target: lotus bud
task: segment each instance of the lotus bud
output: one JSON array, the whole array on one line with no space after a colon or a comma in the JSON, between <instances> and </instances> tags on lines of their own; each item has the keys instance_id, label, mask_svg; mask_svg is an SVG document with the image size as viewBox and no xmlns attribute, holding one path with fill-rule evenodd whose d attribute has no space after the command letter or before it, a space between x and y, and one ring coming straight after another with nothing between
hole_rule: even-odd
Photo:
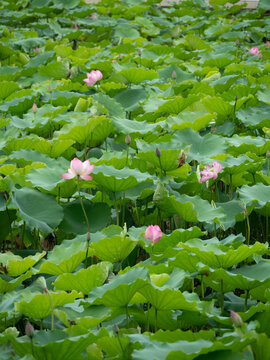
<instances>
[{"instance_id":1,"label":"lotus bud","mask_svg":"<svg viewBox=\"0 0 270 360\"><path fill-rule=\"evenodd\" d=\"M128 145L130 145L131 141L131 138L129 134L127 134L125 138L125 143Z\"/></svg>"},{"instance_id":2,"label":"lotus bud","mask_svg":"<svg viewBox=\"0 0 270 360\"><path fill-rule=\"evenodd\" d=\"M172 79L176 79L177 75L175 70L173 70L172 75L171 74Z\"/></svg>"},{"instance_id":3,"label":"lotus bud","mask_svg":"<svg viewBox=\"0 0 270 360\"><path fill-rule=\"evenodd\" d=\"M155 151L157 157L160 157L161 155L161 153L159 149L157 147Z\"/></svg>"},{"instance_id":4,"label":"lotus bud","mask_svg":"<svg viewBox=\"0 0 270 360\"><path fill-rule=\"evenodd\" d=\"M266 155L267 158L270 158L270 150L267 150Z\"/></svg>"},{"instance_id":5,"label":"lotus bud","mask_svg":"<svg viewBox=\"0 0 270 360\"><path fill-rule=\"evenodd\" d=\"M42 290L44 295L47 295L48 294L48 290L45 278L42 276L38 278L36 282L36 283Z\"/></svg>"},{"instance_id":6,"label":"lotus bud","mask_svg":"<svg viewBox=\"0 0 270 360\"><path fill-rule=\"evenodd\" d=\"M31 339L34 337L34 328L30 322L28 320L25 327L25 332L27 336Z\"/></svg>"},{"instance_id":7,"label":"lotus bud","mask_svg":"<svg viewBox=\"0 0 270 360\"><path fill-rule=\"evenodd\" d=\"M115 324L113 327L114 332L117 334L119 334L119 327Z\"/></svg>"},{"instance_id":8,"label":"lotus bud","mask_svg":"<svg viewBox=\"0 0 270 360\"><path fill-rule=\"evenodd\" d=\"M34 103L32 107L32 110L34 114L37 112L38 108L36 104Z\"/></svg>"},{"instance_id":9,"label":"lotus bud","mask_svg":"<svg viewBox=\"0 0 270 360\"><path fill-rule=\"evenodd\" d=\"M230 316L234 325L237 327L241 327L243 324L242 317L241 319L240 315L233 311L230 311Z\"/></svg>"},{"instance_id":10,"label":"lotus bud","mask_svg":"<svg viewBox=\"0 0 270 360\"><path fill-rule=\"evenodd\" d=\"M141 56L142 52L140 48L138 50L138 55Z\"/></svg>"},{"instance_id":11,"label":"lotus bud","mask_svg":"<svg viewBox=\"0 0 270 360\"><path fill-rule=\"evenodd\" d=\"M235 42L238 47L239 45L239 39L236 39Z\"/></svg>"},{"instance_id":12,"label":"lotus bud","mask_svg":"<svg viewBox=\"0 0 270 360\"><path fill-rule=\"evenodd\" d=\"M50 92L52 92L52 88L51 85L49 85L48 90Z\"/></svg>"},{"instance_id":13,"label":"lotus bud","mask_svg":"<svg viewBox=\"0 0 270 360\"><path fill-rule=\"evenodd\" d=\"M87 240L88 244L90 241L91 235L90 237L90 232L88 232L87 235Z\"/></svg>"},{"instance_id":14,"label":"lotus bud","mask_svg":"<svg viewBox=\"0 0 270 360\"><path fill-rule=\"evenodd\" d=\"M35 52L37 55L40 51L38 47L35 48Z\"/></svg>"},{"instance_id":15,"label":"lotus bud","mask_svg":"<svg viewBox=\"0 0 270 360\"><path fill-rule=\"evenodd\" d=\"M119 61L122 61L122 55L120 53L118 56Z\"/></svg>"},{"instance_id":16,"label":"lotus bud","mask_svg":"<svg viewBox=\"0 0 270 360\"><path fill-rule=\"evenodd\" d=\"M124 223L123 230L120 234L123 238L124 237L127 235L127 227L126 223Z\"/></svg>"},{"instance_id":17,"label":"lotus bud","mask_svg":"<svg viewBox=\"0 0 270 360\"><path fill-rule=\"evenodd\" d=\"M239 100L238 99L238 95L236 93L235 97L235 101Z\"/></svg>"},{"instance_id":18,"label":"lotus bud","mask_svg":"<svg viewBox=\"0 0 270 360\"><path fill-rule=\"evenodd\" d=\"M248 215L248 213L246 207L245 209L244 207L243 212L246 218Z\"/></svg>"}]
</instances>

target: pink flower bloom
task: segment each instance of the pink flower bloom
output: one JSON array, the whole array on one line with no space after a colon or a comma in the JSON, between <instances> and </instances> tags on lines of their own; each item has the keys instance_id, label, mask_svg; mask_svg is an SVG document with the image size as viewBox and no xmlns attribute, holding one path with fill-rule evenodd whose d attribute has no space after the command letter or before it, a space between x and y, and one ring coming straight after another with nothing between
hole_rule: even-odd
<instances>
[{"instance_id":1,"label":"pink flower bloom","mask_svg":"<svg viewBox=\"0 0 270 360\"><path fill-rule=\"evenodd\" d=\"M71 161L70 166L69 170L68 168L68 173L61 174L61 177L65 179L71 179L75 177L85 180L92 180L92 177L88 175L93 172L94 166L95 165L90 165L89 159L83 162L78 159L79 158L75 158Z\"/></svg>"},{"instance_id":2,"label":"pink flower bloom","mask_svg":"<svg viewBox=\"0 0 270 360\"><path fill-rule=\"evenodd\" d=\"M200 182L205 182L209 180L211 178L215 179L217 178L217 174L222 170L222 164L217 162L216 160L215 160L212 167L211 166L207 164L205 169L199 173L202 175Z\"/></svg>"},{"instance_id":3,"label":"pink flower bloom","mask_svg":"<svg viewBox=\"0 0 270 360\"><path fill-rule=\"evenodd\" d=\"M89 86L93 86L97 81L101 80L103 76L101 72L98 70L92 70L91 73L87 73L87 78L82 80L87 83L86 84L89 88Z\"/></svg>"},{"instance_id":4,"label":"pink flower bloom","mask_svg":"<svg viewBox=\"0 0 270 360\"><path fill-rule=\"evenodd\" d=\"M113 58L112 62L116 62L115 58L114 60Z\"/></svg>"},{"instance_id":5,"label":"pink flower bloom","mask_svg":"<svg viewBox=\"0 0 270 360\"><path fill-rule=\"evenodd\" d=\"M249 49L249 53L254 56L258 55L259 53L259 49L256 47L251 47L253 48Z\"/></svg>"},{"instance_id":6,"label":"pink flower bloom","mask_svg":"<svg viewBox=\"0 0 270 360\"><path fill-rule=\"evenodd\" d=\"M270 47L270 41L266 41L266 48L269 49Z\"/></svg>"},{"instance_id":7,"label":"pink flower bloom","mask_svg":"<svg viewBox=\"0 0 270 360\"><path fill-rule=\"evenodd\" d=\"M159 226L157 225L149 225L146 230L145 233L144 238L150 241L153 247L154 243L159 242L162 236L162 232Z\"/></svg>"}]
</instances>

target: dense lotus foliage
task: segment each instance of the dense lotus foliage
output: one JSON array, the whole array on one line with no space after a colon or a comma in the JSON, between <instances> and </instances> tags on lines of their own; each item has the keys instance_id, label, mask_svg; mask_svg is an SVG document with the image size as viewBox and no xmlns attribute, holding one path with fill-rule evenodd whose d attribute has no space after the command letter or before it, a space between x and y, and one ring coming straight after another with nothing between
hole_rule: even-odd
<instances>
[{"instance_id":1,"label":"dense lotus foliage","mask_svg":"<svg viewBox=\"0 0 270 360\"><path fill-rule=\"evenodd\" d=\"M0 244L0 359L49 360L99 359L150 360L194 359L203 360L266 360L270 358L270 264L269 255L270 175L270 39L269 0L260 0L257 10L246 10L234 0L226 7L227 0L210 0L210 7L202 0L183 0L173 6L159 7L159 0L101 0L97 5L80 0L3 0L0 5Z\"/></svg>"}]
</instances>

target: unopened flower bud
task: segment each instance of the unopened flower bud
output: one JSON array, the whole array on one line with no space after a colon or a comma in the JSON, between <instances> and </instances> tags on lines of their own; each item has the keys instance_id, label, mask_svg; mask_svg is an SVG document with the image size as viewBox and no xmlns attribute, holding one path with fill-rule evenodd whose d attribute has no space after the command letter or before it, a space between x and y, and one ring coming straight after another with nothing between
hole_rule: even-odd
<instances>
[{"instance_id":1,"label":"unopened flower bud","mask_svg":"<svg viewBox=\"0 0 270 360\"><path fill-rule=\"evenodd\" d=\"M230 316L234 325L237 327L241 327L243 324L242 317L241 319L240 315L233 311L230 311Z\"/></svg>"},{"instance_id":2,"label":"unopened flower bud","mask_svg":"<svg viewBox=\"0 0 270 360\"><path fill-rule=\"evenodd\" d=\"M33 114L34 113L36 113L38 109L37 105L34 103L32 107Z\"/></svg>"},{"instance_id":3,"label":"unopened flower bud","mask_svg":"<svg viewBox=\"0 0 270 360\"><path fill-rule=\"evenodd\" d=\"M266 157L269 158L270 158L270 150L267 150L266 153Z\"/></svg>"},{"instance_id":4,"label":"unopened flower bud","mask_svg":"<svg viewBox=\"0 0 270 360\"><path fill-rule=\"evenodd\" d=\"M171 79L176 79L177 75L175 70L173 70L172 73L171 77L173 78Z\"/></svg>"},{"instance_id":5,"label":"unopened flower bud","mask_svg":"<svg viewBox=\"0 0 270 360\"><path fill-rule=\"evenodd\" d=\"M239 39L236 39L235 42L238 47L239 44Z\"/></svg>"},{"instance_id":6,"label":"unopened flower bud","mask_svg":"<svg viewBox=\"0 0 270 360\"><path fill-rule=\"evenodd\" d=\"M89 231L87 234L87 241L89 244L90 241L90 236L91 238L90 233Z\"/></svg>"},{"instance_id":7,"label":"unopened flower bud","mask_svg":"<svg viewBox=\"0 0 270 360\"><path fill-rule=\"evenodd\" d=\"M28 320L25 327L25 332L27 336L31 339L34 337L34 328L30 322Z\"/></svg>"},{"instance_id":8,"label":"unopened flower bud","mask_svg":"<svg viewBox=\"0 0 270 360\"><path fill-rule=\"evenodd\" d=\"M235 97L235 101L239 100L238 99L238 95L236 93Z\"/></svg>"},{"instance_id":9,"label":"unopened flower bud","mask_svg":"<svg viewBox=\"0 0 270 360\"><path fill-rule=\"evenodd\" d=\"M131 138L129 134L127 134L125 138L125 143L128 145L130 145L131 141Z\"/></svg>"},{"instance_id":10,"label":"unopened flower bud","mask_svg":"<svg viewBox=\"0 0 270 360\"><path fill-rule=\"evenodd\" d=\"M40 287L43 292L44 295L47 295L48 294L48 290L45 278L42 276L38 278L36 282L36 284Z\"/></svg>"},{"instance_id":11,"label":"unopened flower bud","mask_svg":"<svg viewBox=\"0 0 270 360\"><path fill-rule=\"evenodd\" d=\"M37 55L40 51L38 47L35 48L35 52Z\"/></svg>"},{"instance_id":12,"label":"unopened flower bud","mask_svg":"<svg viewBox=\"0 0 270 360\"><path fill-rule=\"evenodd\" d=\"M113 328L114 331L117 335L119 332L119 327L116 325L114 325Z\"/></svg>"},{"instance_id":13,"label":"unopened flower bud","mask_svg":"<svg viewBox=\"0 0 270 360\"><path fill-rule=\"evenodd\" d=\"M243 212L246 218L248 215L248 213L246 207L245 209L244 207Z\"/></svg>"},{"instance_id":14,"label":"unopened flower bud","mask_svg":"<svg viewBox=\"0 0 270 360\"><path fill-rule=\"evenodd\" d=\"M122 55L120 53L118 56L119 61L122 61Z\"/></svg>"},{"instance_id":15,"label":"unopened flower bud","mask_svg":"<svg viewBox=\"0 0 270 360\"><path fill-rule=\"evenodd\" d=\"M49 85L48 90L50 92L52 92L52 88L51 85Z\"/></svg>"},{"instance_id":16,"label":"unopened flower bud","mask_svg":"<svg viewBox=\"0 0 270 360\"><path fill-rule=\"evenodd\" d=\"M161 155L161 153L159 149L157 147L155 151L157 157L160 157Z\"/></svg>"},{"instance_id":17,"label":"unopened flower bud","mask_svg":"<svg viewBox=\"0 0 270 360\"><path fill-rule=\"evenodd\" d=\"M139 56L141 56L142 52L140 48L139 47L138 52Z\"/></svg>"}]
</instances>

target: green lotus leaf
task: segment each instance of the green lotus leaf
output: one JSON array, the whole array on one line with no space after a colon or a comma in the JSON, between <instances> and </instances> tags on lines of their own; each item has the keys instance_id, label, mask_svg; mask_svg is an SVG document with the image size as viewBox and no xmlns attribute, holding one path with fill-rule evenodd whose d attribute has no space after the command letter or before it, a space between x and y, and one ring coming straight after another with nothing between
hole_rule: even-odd
<instances>
[{"instance_id":1,"label":"green lotus leaf","mask_svg":"<svg viewBox=\"0 0 270 360\"><path fill-rule=\"evenodd\" d=\"M263 106L249 107L245 109L239 109L237 113L237 118L243 123L247 126L251 128L257 128L270 127L270 122L268 114L269 114L269 105L261 105Z\"/></svg>"},{"instance_id":2,"label":"green lotus leaf","mask_svg":"<svg viewBox=\"0 0 270 360\"><path fill-rule=\"evenodd\" d=\"M259 183L253 186L244 185L238 190L239 194L241 200L246 204L253 202L256 204L255 208L261 208L268 204L269 203L268 198L269 200L269 188L268 186L261 183Z\"/></svg>"},{"instance_id":3,"label":"green lotus leaf","mask_svg":"<svg viewBox=\"0 0 270 360\"><path fill-rule=\"evenodd\" d=\"M184 130L182 129L190 128L196 131L198 131L207 126L210 122L214 120L216 114L214 114L199 112L191 113L193 112L182 112L176 117L169 117L167 120L171 127L171 129Z\"/></svg>"},{"instance_id":4,"label":"green lotus leaf","mask_svg":"<svg viewBox=\"0 0 270 360\"><path fill-rule=\"evenodd\" d=\"M115 128L118 132L121 132L125 134L135 134L136 137L141 134L141 135L146 134L150 132L154 132L157 127L161 125L160 123L156 124L150 124L145 121L127 120L129 119L114 117L112 121Z\"/></svg>"},{"instance_id":5,"label":"green lotus leaf","mask_svg":"<svg viewBox=\"0 0 270 360\"><path fill-rule=\"evenodd\" d=\"M84 300L86 307L87 304L98 305L102 304L109 307L124 307L128 305L135 293L147 285L148 281L148 272L146 268L138 267L127 270L125 274L115 276L109 283L102 286L94 288L89 295L87 299Z\"/></svg>"},{"instance_id":6,"label":"green lotus leaf","mask_svg":"<svg viewBox=\"0 0 270 360\"><path fill-rule=\"evenodd\" d=\"M118 100L107 95L102 93L99 93L91 96L108 110L110 116L117 117L125 117L125 111L121 103L117 101Z\"/></svg>"},{"instance_id":7,"label":"green lotus leaf","mask_svg":"<svg viewBox=\"0 0 270 360\"><path fill-rule=\"evenodd\" d=\"M50 195L42 193L34 189L26 188L16 189L12 195L12 201L18 211L19 216L22 218L31 229L40 229L42 232L47 233L52 232L55 227L60 223L63 217L63 211L60 205L56 202L55 198Z\"/></svg>"},{"instance_id":8,"label":"green lotus leaf","mask_svg":"<svg viewBox=\"0 0 270 360\"><path fill-rule=\"evenodd\" d=\"M218 223L222 222L225 217L225 213L221 207L213 208L211 204L206 200L204 200L197 195L192 197L184 194L176 196L172 195L168 197L165 197L159 202L165 212L170 216L177 214L182 217L185 221L194 222Z\"/></svg>"},{"instance_id":9,"label":"green lotus leaf","mask_svg":"<svg viewBox=\"0 0 270 360\"><path fill-rule=\"evenodd\" d=\"M40 330L42 331L35 331L33 345L29 337L25 336L12 339L12 344L14 348L15 353L22 357L26 354L30 354L35 353L35 358L42 360L58 360L62 359L71 360L75 358L79 360L83 359L82 353L86 348L90 344L94 341L95 337L92 333L77 336L73 336L69 337L67 334L60 330L50 331Z\"/></svg>"},{"instance_id":10,"label":"green lotus leaf","mask_svg":"<svg viewBox=\"0 0 270 360\"><path fill-rule=\"evenodd\" d=\"M63 169L64 161L61 167L56 164L50 167L46 166L40 169L32 169L26 176L26 180L31 182L32 186L37 188L42 191L48 192L55 195L68 198L72 196L76 192L77 186L76 181L65 181L61 178L61 174L65 173L65 169ZM66 169L69 165L66 161Z\"/></svg>"},{"instance_id":11,"label":"green lotus leaf","mask_svg":"<svg viewBox=\"0 0 270 360\"><path fill-rule=\"evenodd\" d=\"M128 338L126 336L122 336L118 338L114 337L105 336L97 340L98 345L106 355L110 357L114 356L119 356L119 354L123 354L124 357L129 351L130 343Z\"/></svg>"},{"instance_id":12,"label":"green lotus leaf","mask_svg":"<svg viewBox=\"0 0 270 360\"><path fill-rule=\"evenodd\" d=\"M214 160L210 160L210 158L214 159L215 155L225 153L227 148L225 140L223 137L213 134L207 134L202 136L197 132L191 129L186 129L178 132L173 136L172 141L181 144L181 147L184 148L191 145L191 147L188 152L187 161L193 160L194 159L198 161L202 161L203 163Z\"/></svg>"},{"instance_id":13,"label":"green lotus leaf","mask_svg":"<svg viewBox=\"0 0 270 360\"><path fill-rule=\"evenodd\" d=\"M55 246L53 250L49 254L47 260L40 265L39 269L39 273L43 273L47 274L58 275L65 273L69 273L73 272L76 268L85 258L86 248L86 244L83 242L73 241L64 245Z\"/></svg>"},{"instance_id":14,"label":"green lotus leaf","mask_svg":"<svg viewBox=\"0 0 270 360\"><path fill-rule=\"evenodd\" d=\"M8 252L0 254L0 263L6 268L7 274L8 276L12 276L12 277L21 275L22 274L28 270L34 265L42 258L47 254L43 251L42 253L37 253L36 255L23 258L10 252Z\"/></svg>"},{"instance_id":15,"label":"green lotus leaf","mask_svg":"<svg viewBox=\"0 0 270 360\"><path fill-rule=\"evenodd\" d=\"M9 113L12 115L21 115L30 108L31 108L33 104L35 101L36 95L31 95L27 96L26 96L18 98L14 98L13 100L9 101L4 101L0 106L0 111L5 113Z\"/></svg>"},{"instance_id":16,"label":"green lotus leaf","mask_svg":"<svg viewBox=\"0 0 270 360\"><path fill-rule=\"evenodd\" d=\"M158 330L156 333L148 335L151 340L169 343L174 343L172 342L183 340L190 341L194 341L202 339L211 341L215 340L215 334L213 330L201 330L197 332L187 331L183 331L180 329L178 329L174 331L164 331Z\"/></svg>"},{"instance_id":17,"label":"green lotus leaf","mask_svg":"<svg viewBox=\"0 0 270 360\"><path fill-rule=\"evenodd\" d=\"M158 74L156 71L152 70L147 70L143 68L131 68L129 69L124 69L119 72L118 75L124 76L125 79L130 83L139 83L143 81L150 80L152 80L158 78Z\"/></svg>"},{"instance_id":18,"label":"green lotus leaf","mask_svg":"<svg viewBox=\"0 0 270 360\"><path fill-rule=\"evenodd\" d=\"M146 152L140 151L137 155L138 157L146 162L150 163L153 166L167 172L168 171L176 170L177 169L179 164L178 161L181 156L182 152L179 148L179 150L164 150L159 147L160 153L161 153L160 157L157 157L155 150L151 150ZM141 143L135 142L139 145Z\"/></svg>"},{"instance_id":19,"label":"green lotus leaf","mask_svg":"<svg viewBox=\"0 0 270 360\"><path fill-rule=\"evenodd\" d=\"M33 274L32 268L25 273L16 278L13 278L6 275L0 274L0 294L3 294L10 291L14 289L24 281L27 279L31 278L31 277Z\"/></svg>"},{"instance_id":20,"label":"green lotus leaf","mask_svg":"<svg viewBox=\"0 0 270 360\"><path fill-rule=\"evenodd\" d=\"M84 310L80 306L79 311L72 308L72 305L76 304L77 299L73 304L67 304L67 305L54 310L54 314L69 328L74 321L78 327L78 328L85 329L88 331L99 324L107 319L110 315L111 311L109 308L102 306L92 306Z\"/></svg>"},{"instance_id":21,"label":"green lotus leaf","mask_svg":"<svg viewBox=\"0 0 270 360\"><path fill-rule=\"evenodd\" d=\"M174 80L177 82L175 83L180 83L187 80L193 79L195 78L194 75L189 73L185 72L175 64L174 64L167 66L160 70L158 70L159 77L161 81L166 83L167 81L172 79L172 74L174 70L176 74L176 78Z\"/></svg>"},{"instance_id":22,"label":"green lotus leaf","mask_svg":"<svg viewBox=\"0 0 270 360\"><path fill-rule=\"evenodd\" d=\"M62 222L60 223L59 228L63 230L67 233L82 234L87 234L88 229L79 199L75 199L77 200L70 202L63 205L64 217ZM88 200L83 199L83 203L88 219L91 231L91 232L95 232L105 227L109 222L111 214L111 210L107 204L99 202L95 203Z\"/></svg>"},{"instance_id":23,"label":"green lotus leaf","mask_svg":"<svg viewBox=\"0 0 270 360\"><path fill-rule=\"evenodd\" d=\"M53 106L63 106L70 105L70 104L74 107L79 99L80 98L84 96L81 93L77 92L63 91L55 90L50 94L46 93L44 96L44 101L50 101Z\"/></svg>"},{"instance_id":24,"label":"green lotus leaf","mask_svg":"<svg viewBox=\"0 0 270 360\"><path fill-rule=\"evenodd\" d=\"M139 106L139 102L145 100L147 96L147 94L146 90L142 88L137 88L139 89L125 89L121 91L114 97L116 101L120 103L126 111L132 111L136 110Z\"/></svg>"},{"instance_id":25,"label":"green lotus leaf","mask_svg":"<svg viewBox=\"0 0 270 360\"><path fill-rule=\"evenodd\" d=\"M263 102L269 105L270 103L270 90L268 87L266 90L262 91L258 91L258 99Z\"/></svg>"},{"instance_id":26,"label":"green lotus leaf","mask_svg":"<svg viewBox=\"0 0 270 360\"><path fill-rule=\"evenodd\" d=\"M66 79L68 75L69 71L69 66L68 62L64 61L55 61L49 64L40 66L39 70L39 74L43 76L49 77L53 77L55 79L62 79L62 78Z\"/></svg>"},{"instance_id":27,"label":"green lotus leaf","mask_svg":"<svg viewBox=\"0 0 270 360\"><path fill-rule=\"evenodd\" d=\"M35 319L43 319L51 314L51 305L50 296L39 293L31 293L30 291L24 294L24 299L16 303L15 307L17 312L19 312L30 318ZM72 302L77 298L81 298L83 294L79 294L76 290L75 292L73 289L71 293L67 293L63 291L55 292L50 292L53 308L56 308L65 304Z\"/></svg>"},{"instance_id":28,"label":"green lotus leaf","mask_svg":"<svg viewBox=\"0 0 270 360\"><path fill-rule=\"evenodd\" d=\"M126 236L115 235L109 238L101 238L98 242L92 243L93 252L96 257L104 261L108 261L112 263L123 261L131 252L137 244L137 242Z\"/></svg>"},{"instance_id":29,"label":"green lotus leaf","mask_svg":"<svg viewBox=\"0 0 270 360\"><path fill-rule=\"evenodd\" d=\"M240 246L236 249L230 249L223 245L213 244L205 244L202 240L196 239L198 240L190 240L185 243L180 244L177 246L183 249L198 256L199 260L200 261L209 266L217 269L222 268L226 269L231 267L245 260L254 254L262 255L266 253L266 246L258 242L251 246L243 245Z\"/></svg>"},{"instance_id":30,"label":"green lotus leaf","mask_svg":"<svg viewBox=\"0 0 270 360\"><path fill-rule=\"evenodd\" d=\"M203 265L202 263L198 263L200 262L200 258L196 255L189 252L189 251L184 250L178 251L174 251L175 258L169 260L169 266L177 267L189 272L190 273L203 272L207 272L209 268L207 265ZM173 254L169 254L167 255L171 255Z\"/></svg>"},{"instance_id":31,"label":"green lotus leaf","mask_svg":"<svg viewBox=\"0 0 270 360\"><path fill-rule=\"evenodd\" d=\"M54 285L56 290L64 290L68 291L75 290L84 294L89 294L93 288L98 286L102 286L108 276L109 268L109 264L105 262L101 262L86 269L82 269L77 272L73 274L63 274L59 275L57 279L55 280Z\"/></svg>"},{"instance_id":32,"label":"green lotus leaf","mask_svg":"<svg viewBox=\"0 0 270 360\"><path fill-rule=\"evenodd\" d=\"M150 176L135 169L124 168L120 170L118 170L111 166L106 166L102 164L94 168L93 175L94 180L98 185L103 187L108 190L115 192L124 191L135 186L141 182L145 181L150 179Z\"/></svg>"},{"instance_id":33,"label":"green lotus leaf","mask_svg":"<svg viewBox=\"0 0 270 360\"><path fill-rule=\"evenodd\" d=\"M260 166L258 161L255 161L249 157L245 155L241 155L237 157L234 157L230 155L226 157L226 161L225 159L222 164L224 173L235 175L245 171L252 170L256 169L257 171L258 166Z\"/></svg>"},{"instance_id":34,"label":"green lotus leaf","mask_svg":"<svg viewBox=\"0 0 270 360\"><path fill-rule=\"evenodd\" d=\"M103 116L98 116L93 118L87 119L81 119L79 123L77 121L73 123L67 124L62 127L62 129L54 134L59 140L65 139L72 140L80 144L85 144L85 146L94 147L103 143L106 138L110 135L113 129L111 120Z\"/></svg>"},{"instance_id":35,"label":"green lotus leaf","mask_svg":"<svg viewBox=\"0 0 270 360\"><path fill-rule=\"evenodd\" d=\"M132 27L132 24L124 23L126 24L120 24L115 27L114 37L125 38L129 38L134 39L139 37L140 35L139 33L134 26L134 24Z\"/></svg>"},{"instance_id":36,"label":"green lotus leaf","mask_svg":"<svg viewBox=\"0 0 270 360\"><path fill-rule=\"evenodd\" d=\"M14 92L19 89L19 85L15 82L11 81L1 81L0 84L0 99L2 100L4 99Z\"/></svg>"},{"instance_id":37,"label":"green lotus leaf","mask_svg":"<svg viewBox=\"0 0 270 360\"><path fill-rule=\"evenodd\" d=\"M239 154L243 154L249 152L251 152L259 156L265 154L266 152L270 147L270 140L268 141L259 136L255 137L245 136L246 137L239 136L236 134L229 138L228 141L229 145L230 145L227 151L234 156L238 156Z\"/></svg>"},{"instance_id":38,"label":"green lotus leaf","mask_svg":"<svg viewBox=\"0 0 270 360\"><path fill-rule=\"evenodd\" d=\"M186 98L180 97L182 96L177 96L172 99L166 101L161 105L158 108L155 112L155 113L160 114L158 113L178 114L188 107L194 103L199 100L198 96L192 94Z\"/></svg>"}]
</instances>

